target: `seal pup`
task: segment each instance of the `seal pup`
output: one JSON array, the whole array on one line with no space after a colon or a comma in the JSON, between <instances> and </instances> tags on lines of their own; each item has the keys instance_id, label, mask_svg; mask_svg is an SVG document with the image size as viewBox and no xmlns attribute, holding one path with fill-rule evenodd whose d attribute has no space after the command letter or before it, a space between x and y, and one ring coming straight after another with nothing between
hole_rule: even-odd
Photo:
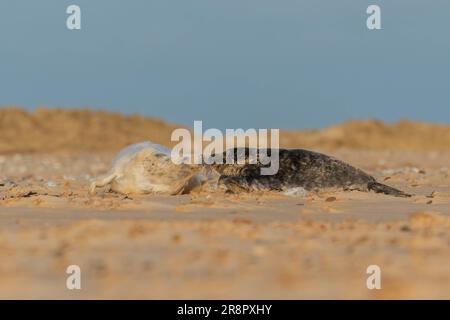
<instances>
[{"instance_id":1,"label":"seal pup","mask_svg":"<svg viewBox=\"0 0 450 320\"><path fill-rule=\"evenodd\" d=\"M147 141L128 146L120 152L113 162L112 168L104 175L97 178L91 183L90 190L90 194L95 194L97 188L110 185L112 191L124 194L168 194L173 195L187 193L192 189L200 185L204 175L200 174L202 167L185 164L176 165L172 162L170 156L171 150L162 146Z\"/></svg>"},{"instance_id":2,"label":"seal pup","mask_svg":"<svg viewBox=\"0 0 450 320\"><path fill-rule=\"evenodd\" d=\"M301 149L279 149L279 171L273 175L261 175L260 170L263 166L259 160L261 150L251 150L247 148L234 148L232 152L228 151L223 152L223 164L210 164L220 175L218 183L231 192L247 192L256 190L271 191L287 191L301 187L308 191L317 191L325 189L340 189L346 191L356 190L366 192L370 191L398 197L411 197L407 193L378 182L371 176L363 171L335 158L317 152ZM245 162L240 165L236 163L238 155L245 156ZM225 162L229 156L234 157L229 165ZM264 154L271 155L271 149L264 149ZM249 160L256 155L257 159L253 163Z\"/></svg>"}]
</instances>

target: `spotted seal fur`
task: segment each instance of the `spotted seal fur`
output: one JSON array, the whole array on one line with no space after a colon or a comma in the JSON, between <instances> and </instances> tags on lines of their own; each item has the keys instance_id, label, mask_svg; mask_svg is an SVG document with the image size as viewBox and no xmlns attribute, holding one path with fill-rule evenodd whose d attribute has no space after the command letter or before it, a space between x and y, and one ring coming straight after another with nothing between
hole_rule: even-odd
<instances>
[{"instance_id":1,"label":"spotted seal fur","mask_svg":"<svg viewBox=\"0 0 450 320\"><path fill-rule=\"evenodd\" d=\"M409 197L410 195L402 191L376 181L376 179L363 171L335 158L317 152L301 149L279 149L279 171L273 175L261 175L260 170L263 166L259 160L259 154L261 150L257 150L256 154L258 158L255 164L248 163L251 155L249 148L235 148L232 153L226 150L223 154L223 163L229 155L234 155L234 163L240 151L245 155L245 163L241 165L235 163L231 164L212 164L211 166L220 174L219 185L224 184L227 190L234 192L261 190L285 191L292 188L301 187L308 191L318 191L324 189L340 189L346 191L356 190L366 192L370 191L398 197ZM268 149L264 151L270 157L272 150Z\"/></svg>"}]
</instances>

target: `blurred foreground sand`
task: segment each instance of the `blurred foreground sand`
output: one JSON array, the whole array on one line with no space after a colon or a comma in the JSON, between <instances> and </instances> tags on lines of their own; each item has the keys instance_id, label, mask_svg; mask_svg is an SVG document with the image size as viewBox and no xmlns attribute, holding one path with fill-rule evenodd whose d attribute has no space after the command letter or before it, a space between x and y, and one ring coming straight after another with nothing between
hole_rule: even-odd
<instances>
[{"instance_id":1,"label":"blurred foreground sand","mask_svg":"<svg viewBox=\"0 0 450 320\"><path fill-rule=\"evenodd\" d=\"M135 116L139 125L122 116L82 111L44 111L59 121L71 122L64 126L62 122L58 132L47 133L51 117L40 118L19 110L0 111L0 132L10 134L0 138L0 264L0 298L207 298L272 298L276 299L327 298L450 298L450 197L449 168L450 144L446 143L448 127L417 124L422 138L409 138L404 125L390 126L374 121L356 122L333 128L309 133L285 133L282 137L283 145L309 148L326 152L370 172L380 180L414 194L413 198L403 199L369 193L349 192L310 194L305 198L288 197L277 194L228 195L198 193L180 196L143 196L130 198L104 191L93 197L87 193L90 178L106 171L115 153L122 145L146 139L166 143L172 127L161 122ZM72 264L80 265L82 272L82 290L67 291L65 268ZM375 264L382 269L382 290L366 289L366 267ZM86 131L81 142L72 137L77 130ZM367 142L364 146L358 139L365 135ZM16 121L21 117L28 117L31 121ZM440 136L428 142L436 133ZM353 130L346 136L349 126ZM60 142L52 145L52 139Z\"/></svg>"}]
</instances>

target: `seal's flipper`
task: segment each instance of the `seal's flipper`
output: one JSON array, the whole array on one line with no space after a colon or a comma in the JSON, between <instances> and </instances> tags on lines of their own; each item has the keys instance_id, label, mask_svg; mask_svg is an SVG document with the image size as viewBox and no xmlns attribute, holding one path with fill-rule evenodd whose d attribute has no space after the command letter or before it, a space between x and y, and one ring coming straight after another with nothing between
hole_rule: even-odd
<instances>
[{"instance_id":1,"label":"seal's flipper","mask_svg":"<svg viewBox=\"0 0 450 320\"><path fill-rule=\"evenodd\" d=\"M221 175L218 182L219 186L223 186L227 191L236 193L240 192L263 191L281 191L283 190L281 181L277 177L271 176L231 176Z\"/></svg>"},{"instance_id":2,"label":"seal's flipper","mask_svg":"<svg viewBox=\"0 0 450 320\"><path fill-rule=\"evenodd\" d=\"M369 182L368 185L368 189L373 191L377 193L381 193L398 197L411 197L411 195L399 190L389 186L376 182Z\"/></svg>"},{"instance_id":3,"label":"seal's flipper","mask_svg":"<svg viewBox=\"0 0 450 320\"><path fill-rule=\"evenodd\" d=\"M236 193L243 192L249 192L250 190L250 186L246 178L247 177L235 176L227 176L223 175L219 177L218 183L219 187L221 187L226 190L226 192Z\"/></svg>"},{"instance_id":4,"label":"seal's flipper","mask_svg":"<svg viewBox=\"0 0 450 320\"><path fill-rule=\"evenodd\" d=\"M90 194L95 194L95 189L98 187L103 187L109 184L115 179L117 175L114 173L102 177L92 182L90 186Z\"/></svg>"}]
</instances>

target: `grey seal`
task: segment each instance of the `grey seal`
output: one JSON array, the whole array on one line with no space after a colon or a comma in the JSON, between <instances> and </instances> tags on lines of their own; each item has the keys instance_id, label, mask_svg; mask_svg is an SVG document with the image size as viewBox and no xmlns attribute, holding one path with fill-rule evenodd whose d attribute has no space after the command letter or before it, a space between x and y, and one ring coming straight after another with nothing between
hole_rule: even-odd
<instances>
[{"instance_id":1,"label":"grey seal","mask_svg":"<svg viewBox=\"0 0 450 320\"><path fill-rule=\"evenodd\" d=\"M150 142L142 142L128 147L120 152L108 173L94 180L91 185L90 192L95 194L96 188L110 185L112 191L127 194L169 194L173 195L187 193L206 182L228 192L277 191L288 192L295 189L302 188L307 191L317 191L328 189L350 191L355 190L365 192L371 191L398 197L410 197L407 193L376 181L376 179L363 171L335 158L317 152L301 149L276 149L279 153L279 171L273 175L262 175L260 170L263 166L259 160L261 150L270 157L272 149L263 149L257 150L246 148L235 148L223 152L223 164L216 163L199 165L181 164L176 164L171 161L169 149ZM238 155L244 155L245 159L241 165L236 162ZM234 159L233 163L227 164L226 159L231 155ZM256 154L256 160L252 158Z\"/></svg>"}]
</instances>

